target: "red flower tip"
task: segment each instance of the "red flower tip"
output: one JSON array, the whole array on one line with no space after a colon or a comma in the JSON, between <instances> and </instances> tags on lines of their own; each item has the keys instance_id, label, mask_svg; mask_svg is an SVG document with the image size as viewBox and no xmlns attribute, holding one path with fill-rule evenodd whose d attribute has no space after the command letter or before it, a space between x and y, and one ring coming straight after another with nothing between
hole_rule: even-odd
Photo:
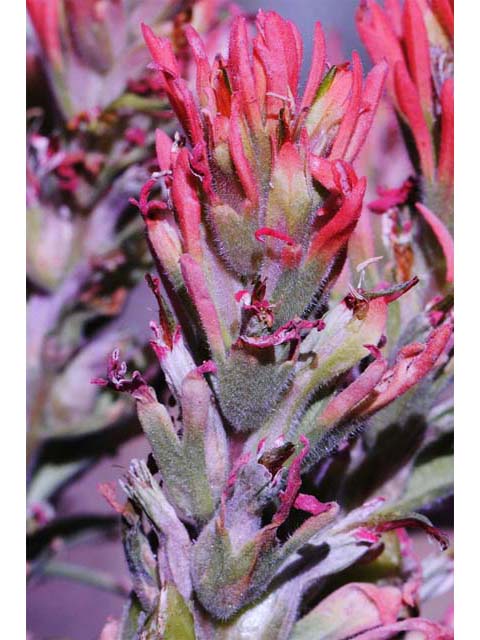
<instances>
[{"instance_id":1,"label":"red flower tip","mask_svg":"<svg viewBox=\"0 0 480 640\"><path fill-rule=\"evenodd\" d=\"M164 304L160 290L160 282L159 278L155 277L148 273L145 276L146 283L154 295L157 302L160 326L162 331L162 337L166 347L170 352L173 347L173 341L172 330L169 324ZM163 351L156 351L158 346L161 350L161 346L156 343L151 343L158 356L163 356ZM157 335L157 339L159 336L159 330L153 322L150 326Z\"/></svg>"},{"instance_id":2,"label":"red flower tip","mask_svg":"<svg viewBox=\"0 0 480 640\"><path fill-rule=\"evenodd\" d=\"M174 77L179 76L179 70L171 42L167 39L157 37L149 26L144 23L141 23L141 28L143 36L152 57L157 68L165 72Z\"/></svg>"},{"instance_id":3,"label":"red flower tip","mask_svg":"<svg viewBox=\"0 0 480 640\"><path fill-rule=\"evenodd\" d=\"M423 111L430 116L433 108L432 102L430 50L430 46L423 14L419 7L417 0L405 0L404 8L403 21L407 56L413 79L418 90Z\"/></svg>"},{"instance_id":4,"label":"red flower tip","mask_svg":"<svg viewBox=\"0 0 480 640\"><path fill-rule=\"evenodd\" d=\"M139 127L129 127L125 132L124 136L127 141L134 145L143 146L146 140L146 134L144 130Z\"/></svg>"},{"instance_id":5,"label":"red flower tip","mask_svg":"<svg viewBox=\"0 0 480 640\"><path fill-rule=\"evenodd\" d=\"M165 172L171 170L172 164L172 149L173 143L170 137L161 129L156 129L155 134L155 146L158 163L160 171Z\"/></svg>"},{"instance_id":6,"label":"red flower tip","mask_svg":"<svg viewBox=\"0 0 480 640\"><path fill-rule=\"evenodd\" d=\"M286 519L296 499L301 486L301 469L303 461L310 449L309 441L306 436L301 435L299 440L303 447L299 454L293 461L289 469L285 491L280 494L280 507L273 518L272 523L276 526L280 526Z\"/></svg>"},{"instance_id":7,"label":"red flower tip","mask_svg":"<svg viewBox=\"0 0 480 640\"><path fill-rule=\"evenodd\" d=\"M266 348L276 346L288 342L296 341L298 344L302 337L302 331L309 330L314 328L320 331L326 326L322 320L311 321L296 319L288 322L272 333L260 336L240 336L240 341L258 348Z\"/></svg>"},{"instance_id":8,"label":"red flower tip","mask_svg":"<svg viewBox=\"0 0 480 640\"><path fill-rule=\"evenodd\" d=\"M108 503L118 514L123 515L125 511L125 505L121 504L118 500L116 496L116 488L115 483L111 482L107 483L103 483L99 484L97 488L99 492L105 499Z\"/></svg>"},{"instance_id":9,"label":"red flower tip","mask_svg":"<svg viewBox=\"0 0 480 640\"><path fill-rule=\"evenodd\" d=\"M432 9L434 12L436 17L449 38L453 43L454 33L454 24L453 5L453 1L445 0L431 0Z\"/></svg>"},{"instance_id":10,"label":"red flower tip","mask_svg":"<svg viewBox=\"0 0 480 640\"><path fill-rule=\"evenodd\" d=\"M454 175L454 100L453 79L449 78L444 82L441 93L440 100L442 113L441 114L441 133L440 148L438 166L438 175L439 179L452 188Z\"/></svg>"},{"instance_id":11,"label":"red flower tip","mask_svg":"<svg viewBox=\"0 0 480 640\"><path fill-rule=\"evenodd\" d=\"M152 177L144 184L140 192L139 200L132 198L129 199L129 203L137 207L144 218L148 218L153 211L164 211L167 207L166 203L159 200L155 200L149 201L148 199L151 191L157 182L157 178Z\"/></svg>"},{"instance_id":12,"label":"red flower tip","mask_svg":"<svg viewBox=\"0 0 480 640\"><path fill-rule=\"evenodd\" d=\"M366 542L370 543L375 544L380 540L380 536L370 529L366 527L361 527L356 529L354 533L354 538L360 542Z\"/></svg>"},{"instance_id":13,"label":"red flower tip","mask_svg":"<svg viewBox=\"0 0 480 640\"><path fill-rule=\"evenodd\" d=\"M298 493L293 505L294 508L300 510L305 511L315 516L319 515L328 511L332 508L334 503L322 503L316 498L314 496L300 493Z\"/></svg>"},{"instance_id":14,"label":"red flower tip","mask_svg":"<svg viewBox=\"0 0 480 640\"><path fill-rule=\"evenodd\" d=\"M385 292L383 292L382 296L387 304L394 302L409 291L420 282L419 278L417 276L413 276L412 278L405 282L395 285Z\"/></svg>"},{"instance_id":15,"label":"red flower tip","mask_svg":"<svg viewBox=\"0 0 480 640\"><path fill-rule=\"evenodd\" d=\"M237 291L234 295L234 297L237 303L244 302L251 299L250 298L250 292L245 289Z\"/></svg>"},{"instance_id":16,"label":"red flower tip","mask_svg":"<svg viewBox=\"0 0 480 640\"><path fill-rule=\"evenodd\" d=\"M396 529L410 527L423 529L424 531L438 542L443 552L449 547L450 543L448 535L431 525L426 519L412 518L408 518L381 523L375 526L375 532L380 533L387 532Z\"/></svg>"},{"instance_id":17,"label":"red flower tip","mask_svg":"<svg viewBox=\"0 0 480 640\"><path fill-rule=\"evenodd\" d=\"M365 344L364 347L369 350L371 354L375 359L379 359L383 357L382 356L380 349L376 346L371 344Z\"/></svg>"},{"instance_id":18,"label":"red flower tip","mask_svg":"<svg viewBox=\"0 0 480 640\"><path fill-rule=\"evenodd\" d=\"M322 80L324 70L325 62L326 47L324 34L320 23L316 21L315 25L312 61L307 82L300 107L300 114L311 106Z\"/></svg>"},{"instance_id":19,"label":"red flower tip","mask_svg":"<svg viewBox=\"0 0 480 640\"><path fill-rule=\"evenodd\" d=\"M60 33L59 32L60 3L56 0L27 0L27 8L34 27L42 46L49 57L53 64L61 68L63 66L62 61Z\"/></svg>"},{"instance_id":20,"label":"red flower tip","mask_svg":"<svg viewBox=\"0 0 480 640\"><path fill-rule=\"evenodd\" d=\"M425 344L414 343L403 348L391 369L386 372L370 394L361 411L361 416L370 415L386 406L405 393L416 384L426 377L435 367L448 346L453 329L452 324L443 324L432 331Z\"/></svg>"},{"instance_id":21,"label":"red flower tip","mask_svg":"<svg viewBox=\"0 0 480 640\"><path fill-rule=\"evenodd\" d=\"M271 228L263 227L255 231L255 239L263 243L265 243L264 236L268 237L272 237L281 241L285 243L290 246L294 246L295 242L290 236L286 234Z\"/></svg>"},{"instance_id":22,"label":"red flower tip","mask_svg":"<svg viewBox=\"0 0 480 640\"><path fill-rule=\"evenodd\" d=\"M202 365L198 366L196 370L199 374L214 373L218 372L217 371L217 367L214 361L210 360L203 362Z\"/></svg>"},{"instance_id":23,"label":"red flower tip","mask_svg":"<svg viewBox=\"0 0 480 640\"><path fill-rule=\"evenodd\" d=\"M378 187L377 192L381 197L368 205L369 210L377 214L382 214L395 207L406 203L414 186L414 180L410 176L400 187L392 189L386 189L382 187Z\"/></svg>"}]
</instances>

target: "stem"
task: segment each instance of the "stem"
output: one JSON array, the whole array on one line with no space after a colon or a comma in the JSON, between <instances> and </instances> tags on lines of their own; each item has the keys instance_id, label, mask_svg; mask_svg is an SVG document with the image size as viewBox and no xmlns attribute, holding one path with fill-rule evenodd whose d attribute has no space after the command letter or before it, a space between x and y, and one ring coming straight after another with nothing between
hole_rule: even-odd
<instances>
[{"instance_id":1,"label":"stem","mask_svg":"<svg viewBox=\"0 0 480 640\"><path fill-rule=\"evenodd\" d=\"M122 597L128 597L130 590L128 585L123 581L113 578L109 573L70 563L52 560L46 564L43 570L44 575L52 577L59 577L85 584Z\"/></svg>"}]
</instances>

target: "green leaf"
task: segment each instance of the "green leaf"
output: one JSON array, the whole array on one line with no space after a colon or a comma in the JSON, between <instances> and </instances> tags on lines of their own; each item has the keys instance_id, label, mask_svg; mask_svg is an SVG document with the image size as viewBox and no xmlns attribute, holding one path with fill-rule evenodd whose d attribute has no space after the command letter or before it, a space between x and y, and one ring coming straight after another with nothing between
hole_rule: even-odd
<instances>
[{"instance_id":1,"label":"green leaf","mask_svg":"<svg viewBox=\"0 0 480 640\"><path fill-rule=\"evenodd\" d=\"M450 495L453 491L454 473L453 456L449 455L437 458L418 466L414 467L412 474L406 488L405 492L399 501L394 508L408 511L417 510L427 506L440 499Z\"/></svg>"},{"instance_id":2,"label":"green leaf","mask_svg":"<svg viewBox=\"0 0 480 640\"><path fill-rule=\"evenodd\" d=\"M227 418L238 431L251 431L259 429L271 413L279 396L288 383L293 367L293 362L278 363L270 361L262 353L263 361L241 349L235 349L225 361L218 364L218 381L216 389L223 412Z\"/></svg>"},{"instance_id":3,"label":"green leaf","mask_svg":"<svg viewBox=\"0 0 480 640\"><path fill-rule=\"evenodd\" d=\"M245 639L266 640L286 640L290 639L290 633L296 618L299 602L299 596L295 593L290 584L287 584L281 588L267 594L257 602L247 608L227 623L216 623L211 635L217 640L241 640Z\"/></svg>"},{"instance_id":4,"label":"green leaf","mask_svg":"<svg viewBox=\"0 0 480 640\"><path fill-rule=\"evenodd\" d=\"M165 620L165 626L162 638L165 640L195 640L194 620L192 615L184 600L176 588L172 585L168 585L161 596L161 601L163 600L164 605L162 613Z\"/></svg>"},{"instance_id":5,"label":"green leaf","mask_svg":"<svg viewBox=\"0 0 480 640\"><path fill-rule=\"evenodd\" d=\"M285 436L287 440L294 441L302 434L308 436L313 450L318 444L318 450L309 454L309 461L313 462L322 452L321 439L332 425L321 425L313 419L310 411L304 423L301 419L309 403L317 391L349 370L363 358L369 355L369 351L365 348L364 344L377 344L384 329L386 317L386 305L380 300L374 300L370 305L367 315L360 319L342 302L324 316L325 327L322 331L311 330L302 342L298 359L289 386L275 412L258 433L251 438L248 444L249 451L255 451L260 439L265 438L270 447L275 439L281 435Z\"/></svg>"},{"instance_id":6,"label":"green leaf","mask_svg":"<svg viewBox=\"0 0 480 640\"><path fill-rule=\"evenodd\" d=\"M118 640L138 640L138 635L145 617L145 613L143 611L140 603L134 594L132 594L125 607L122 615L120 631L118 636Z\"/></svg>"},{"instance_id":7,"label":"green leaf","mask_svg":"<svg viewBox=\"0 0 480 640\"><path fill-rule=\"evenodd\" d=\"M148 540L138 520L131 525L125 517L123 532L123 542L125 554L130 574L133 581L133 590L141 603L143 609L147 612L151 611L160 592L160 586L158 582L158 570L157 561L152 551Z\"/></svg>"},{"instance_id":8,"label":"green leaf","mask_svg":"<svg viewBox=\"0 0 480 640\"><path fill-rule=\"evenodd\" d=\"M291 640L342 640L395 621L401 605L401 595L400 590L394 587L379 587L370 584L352 583L341 588L324 599L295 625Z\"/></svg>"},{"instance_id":9,"label":"green leaf","mask_svg":"<svg viewBox=\"0 0 480 640\"><path fill-rule=\"evenodd\" d=\"M188 437L185 433L185 441L179 439L166 408L154 399L137 403L138 416L144 431L150 443L155 460L162 475L166 491L170 499L181 511L187 519L206 522L213 512L214 505L206 472L204 442L201 437L207 427L204 423L208 416L208 405L211 396L206 382L202 381L207 394L207 406L205 406L205 397L201 398L193 404L199 411L202 407L201 415L193 416L191 405L186 412ZM188 383L185 390L191 401L193 390ZM188 404L187 398L184 406Z\"/></svg>"},{"instance_id":10,"label":"green leaf","mask_svg":"<svg viewBox=\"0 0 480 640\"><path fill-rule=\"evenodd\" d=\"M131 464L125 481L120 483L128 498L143 510L157 531L162 534L165 541L165 558L168 563L170 574L179 590L185 597L189 598L191 593L191 582L189 568L189 563L191 543L187 530L178 517L173 507L167 500L163 492L143 461L133 460Z\"/></svg>"}]
</instances>

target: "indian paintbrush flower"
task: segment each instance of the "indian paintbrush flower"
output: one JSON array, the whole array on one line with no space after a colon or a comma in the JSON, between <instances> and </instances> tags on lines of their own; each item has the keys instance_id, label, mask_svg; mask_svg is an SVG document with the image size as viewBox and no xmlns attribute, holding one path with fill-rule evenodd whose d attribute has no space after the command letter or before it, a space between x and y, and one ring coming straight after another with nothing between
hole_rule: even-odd
<instances>
[{"instance_id":1,"label":"indian paintbrush flower","mask_svg":"<svg viewBox=\"0 0 480 640\"><path fill-rule=\"evenodd\" d=\"M123 108L133 105L140 109L146 106L139 96L146 93L150 87L145 71L148 60L148 54L143 45L138 25L142 20L154 23L164 36L170 38L179 52L183 46L183 26L191 21L200 32L210 31L213 43L218 46L222 35L222 23L227 12L224 0L198 0L194 2L177 2L173 0L148 0L128 2L124 0L27 0L27 7L29 16L37 37L46 73L63 116L73 124L81 120L88 121L109 107L115 108L115 101L121 98Z\"/></svg>"},{"instance_id":2,"label":"indian paintbrush flower","mask_svg":"<svg viewBox=\"0 0 480 640\"><path fill-rule=\"evenodd\" d=\"M430 271L436 273L437 287L453 281L453 186L454 164L453 149L453 3L448 0L406 0L402 7L397 0L386 3L384 9L372 0L367 0L361 3L357 13L357 23L360 35L373 61L386 60L389 66L387 85L401 124L416 175L414 180L410 179L400 188L381 192L381 198L373 204L372 210L379 213L404 205L410 205L410 211L396 212L394 225L415 242L415 234L422 236L422 241L416 243L427 245L423 251ZM423 248L417 248L418 254Z\"/></svg>"},{"instance_id":3,"label":"indian paintbrush flower","mask_svg":"<svg viewBox=\"0 0 480 640\"><path fill-rule=\"evenodd\" d=\"M431 309L418 314L389 344L389 309L407 299L418 283L416 275L370 288L353 283L333 305L329 295L346 261L349 241L362 211L365 183L352 166L371 127L387 73L387 63L379 62L364 80L359 55L353 54L352 63L327 68L322 27L316 23L312 64L302 96L298 90L303 44L295 26L272 12L258 12L254 27L241 15L232 21L228 55L211 58L193 26L184 30L196 67L196 91L190 91L170 42L143 24L143 33L152 56L155 81L168 98L182 128L173 138L159 130L156 135L157 168L133 202L140 210L159 278L147 277L160 312L151 343L172 395L182 412L177 423L138 370L130 377L116 350L111 357L106 378L94 382L132 395L153 455L152 464L134 460L121 484L129 500L122 510L126 553L134 580L132 596L115 638L166 637L177 627L189 638L349 638L388 638L410 629L430 638L452 637L448 629L415 616L422 583L405 528L420 527L446 548L449 541L417 510L451 492L450 457L424 454L445 427L439 416L420 420L450 383L452 324L448 306L432 321ZM351 598L354 618L339 610L338 627L328 627L329 609L340 609ZM157 574L152 573L148 533L155 535ZM378 261L372 255L358 267L362 273ZM353 578L367 566L370 578Z\"/></svg>"}]
</instances>

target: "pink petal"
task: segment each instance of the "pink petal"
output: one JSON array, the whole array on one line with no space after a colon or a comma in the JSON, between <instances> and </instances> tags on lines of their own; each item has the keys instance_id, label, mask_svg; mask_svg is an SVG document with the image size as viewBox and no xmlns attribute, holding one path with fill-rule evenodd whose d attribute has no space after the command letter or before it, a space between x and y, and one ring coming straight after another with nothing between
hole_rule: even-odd
<instances>
[{"instance_id":1,"label":"pink petal","mask_svg":"<svg viewBox=\"0 0 480 640\"><path fill-rule=\"evenodd\" d=\"M391 69L397 61L404 61L404 56L399 41L390 21L385 13L376 3L371 0L367 0L360 3L356 16L357 28L361 38L374 62L378 63L385 58Z\"/></svg>"},{"instance_id":2,"label":"pink petal","mask_svg":"<svg viewBox=\"0 0 480 640\"><path fill-rule=\"evenodd\" d=\"M172 200L178 217L183 240L184 251L189 254L200 263L202 259L202 252L200 230L201 208L195 184L196 179L193 174L190 168L189 153L187 149L183 148L178 155L174 170L172 186Z\"/></svg>"},{"instance_id":3,"label":"pink petal","mask_svg":"<svg viewBox=\"0 0 480 640\"><path fill-rule=\"evenodd\" d=\"M413 134L420 159L421 168L423 173L427 179L432 179L434 174L434 161L432 140L423 113L417 88L412 81L405 65L403 62L397 62L394 68L394 78L395 94L400 108L404 115Z\"/></svg>"},{"instance_id":4,"label":"pink petal","mask_svg":"<svg viewBox=\"0 0 480 640\"><path fill-rule=\"evenodd\" d=\"M426 619L418 618L410 618L405 620L398 622L362 633L355 638L355 640L388 640L398 638L399 634L403 632L417 632L415 638L419 633L423 634L421 640L453 640L453 633L445 627Z\"/></svg>"},{"instance_id":5,"label":"pink petal","mask_svg":"<svg viewBox=\"0 0 480 640\"><path fill-rule=\"evenodd\" d=\"M416 0L405 0L404 9L404 30L406 47L409 65L416 86L418 90L420 99L424 112L432 113L431 65L430 64L430 46L423 15L418 6Z\"/></svg>"},{"instance_id":6,"label":"pink petal","mask_svg":"<svg viewBox=\"0 0 480 640\"><path fill-rule=\"evenodd\" d=\"M249 42L246 25L246 18L243 16L237 16L232 23L230 34L228 66L228 71L233 90L238 93L242 107L242 111L246 114L249 124L254 130L258 130L262 125L261 117L252 69L251 58L251 53L249 49Z\"/></svg>"},{"instance_id":7,"label":"pink petal","mask_svg":"<svg viewBox=\"0 0 480 640\"><path fill-rule=\"evenodd\" d=\"M313 177L329 191L335 190L336 186L333 171L333 163L325 158L310 154L310 169Z\"/></svg>"},{"instance_id":8,"label":"pink petal","mask_svg":"<svg viewBox=\"0 0 480 640\"><path fill-rule=\"evenodd\" d=\"M433 12L448 36L453 43L454 36L454 19L453 10L448 0L432 0L431 4Z\"/></svg>"},{"instance_id":9,"label":"pink petal","mask_svg":"<svg viewBox=\"0 0 480 640\"><path fill-rule=\"evenodd\" d=\"M363 407L360 415L370 415L384 407L401 395L405 393L413 386L419 382L432 371L436 363L442 354L449 341L453 328L451 324L445 324L433 330L425 344L416 344L408 345L402 349L392 369L388 370L383 378L371 394L371 402Z\"/></svg>"},{"instance_id":10,"label":"pink petal","mask_svg":"<svg viewBox=\"0 0 480 640\"><path fill-rule=\"evenodd\" d=\"M174 55L172 45L168 39L157 38L151 29L146 25L142 24L142 30L144 38L159 74L162 79L162 87L165 91L174 110L184 129L186 134L193 146L203 140L203 133L201 119L194 99L184 80L179 77L180 73L177 61Z\"/></svg>"},{"instance_id":11,"label":"pink petal","mask_svg":"<svg viewBox=\"0 0 480 640\"><path fill-rule=\"evenodd\" d=\"M310 449L309 441L303 434L300 438L300 442L303 446L303 449L293 461L288 472L287 485L285 490L281 497L281 502L280 507L272 519L272 524L279 526L286 520L298 494L301 484L301 470L303 461Z\"/></svg>"},{"instance_id":12,"label":"pink petal","mask_svg":"<svg viewBox=\"0 0 480 640\"><path fill-rule=\"evenodd\" d=\"M444 82L440 98L442 112L441 117L441 132L440 149L438 165L438 178L451 187L453 186L454 172L454 100L453 79L449 78Z\"/></svg>"},{"instance_id":13,"label":"pink petal","mask_svg":"<svg viewBox=\"0 0 480 640\"><path fill-rule=\"evenodd\" d=\"M360 108L362 89L362 77L363 71L361 61L359 55L354 51L352 56L353 66L350 97L349 103L346 111L343 117L332 148L329 158L333 160L345 157L348 146L354 130Z\"/></svg>"},{"instance_id":14,"label":"pink petal","mask_svg":"<svg viewBox=\"0 0 480 640\"><path fill-rule=\"evenodd\" d=\"M166 171L170 170L172 162L171 163L172 142L171 138L161 129L156 129L155 134L155 143L157 159L158 164L161 171Z\"/></svg>"},{"instance_id":15,"label":"pink petal","mask_svg":"<svg viewBox=\"0 0 480 640\"><path fill-rule=\"evenodd\" d=\"M230 154L246 197L250 202L252 206L257 207L259 197L257 181L252 168L245 154L242 137L241 126L241 114L239 100L238 96L234 96L232 100L232 111L230 119L229 140L228 138Z\"/></svg>"},{"instance_id":16,"label":"pink petal","mask_svg":"<svg viewBox=\"0 0 480 640\"><path fill-rule=\"evenodd\" d=\"M349 194L345 198L340 210L317 232L313 235L308 252L308 260L319 260L326 265L347 242L353 230L360 215L366 186L366 181L363 177L357 183Z\"/></svg>"},{"instance_id":17,"label":"pink petal","mask_svg":"<svg viewBox=\"0 0 480 640\"><path fill-rule=\"evenodd\" d=\"M325 63L325 50L326 50L324 34L320 22L316 22L315 25L313 51L311 64L308 78L299 111L299 113L311 106L321 82L323 75Z\"/></svg>"},{"instance_id":18,"label":"pink petal","mask_svg":"<svg viewBox=\"0 0 480 640\"><path fill-rule=\"evenodd\" d=\"M293 505L293 507L300 510L305 511L315 516L328 511L332 508L332 503L321 503L315 496L299 493L298 494Z\"/></svg>"},{"instance_id":19,"label":"pink petal","mask_svg":"<svg viewBox=\"0 0 480 640\"><path fill-rule=\"evenodd\" d=\"M402 36L403 31L402 26L403 21L402 18L402 8L399 0L384 0L384 4L386 12L389 18L393 28L398 38Z\"/></svg>"},{"instance_id":20,"label":"pink petal","mask_svg":"<svg viewBox=\"0 0 480 640\"><path fill-rule=\"evenodd\" d=\"M221 324L215 306L208 290L205 278L201 267L193 257L187 253L181 256L180 262L182 274L189 294L193 301L198 312L211 349L216 360L222 360L225 354L225 348L222 335Z\"/></svg>"},{"instance_id":21,"label":"pink petal","mask_svg":"<svg viewBox=\"0 0 480 640\"><path fill-rule=\"evenodd\" d=\"M416 207L430 226L434 233L443 251L446 262L446 282L453 282L454 274L454 245L452 237L446 226L443 223L436 215L421 203L416 203Z\"/></svg>"},{"instance_id":22,"label":"pink petal","mask_svg":"<svg viewBox=\"0 0 480 640\"><path fill-rule=\"evenodd\" d=\"M322 425L333 425L346 417L360 402L366 398L379 382L387 369L387 361L380 355L371 363L359 377L330 401L320 416L319 421Z\"/></svg>"},{"instance_id":23,"label":"pink petal","mask_svg":"<svg viewBox=\"0 0 480 640\"><path fill-rule=\"evenodd\" d=\"M409 177L399 188L389 189L385 189L381 187L378 187L377 192L382 197L368 204L369 210L377 214L383 214L392 208L406 203L413 187L413 182Z\"/></svg>"},{"instance_id":24,"label":"pink petal","mask_svg":"<svg viewBox=\"0 0 480 640\"><path fill-rule=\"evenodd\" d=\"M43 47L53 64L62 67L62 56L59 26L59 10L60 4L58 0L27 0L27 9L39 39Z\"/></svg>"},{"instance_id":25,"label":"pink petal","mask_svg":"<svg viewBox=\"0 0 480 640\"><path fill-rule=\"evenodd\" d=\"M177 61L170 40L164 38L160 38L156 36L151 28L142 22L141 27L143 36L152 57L158 68L173 77L178 77L180 73Z\"/></svg>"},{"instance_id":26,"label":"pink petal","mask_svg":"<svg viewBox=\"0 0 480 640\"><path fill-rule=\"evenodd\" d=\"M384 61L382 61L374 66L367 76L364 87L362 97L362 103L358 115L354 130L344 156L348 162L353 162L357 156L366 139L372 125L384 87L386 78L388 73L388 64Z\"/></svg>"},{"instance_id":27,"label":"pink petal","mask_svg":"<svg viewBox=\"0 0 480 640\"><path fill-rule=\"evenodd\" d=\"M194 28L190 24L185 27L184 32L195 60L197 70L196 83L197 93L201 107L207 107L213 118L216 114L217 110L215 96L211 84L211 70L204 44L202 40Z\"/></svg>"}]
</instances>

